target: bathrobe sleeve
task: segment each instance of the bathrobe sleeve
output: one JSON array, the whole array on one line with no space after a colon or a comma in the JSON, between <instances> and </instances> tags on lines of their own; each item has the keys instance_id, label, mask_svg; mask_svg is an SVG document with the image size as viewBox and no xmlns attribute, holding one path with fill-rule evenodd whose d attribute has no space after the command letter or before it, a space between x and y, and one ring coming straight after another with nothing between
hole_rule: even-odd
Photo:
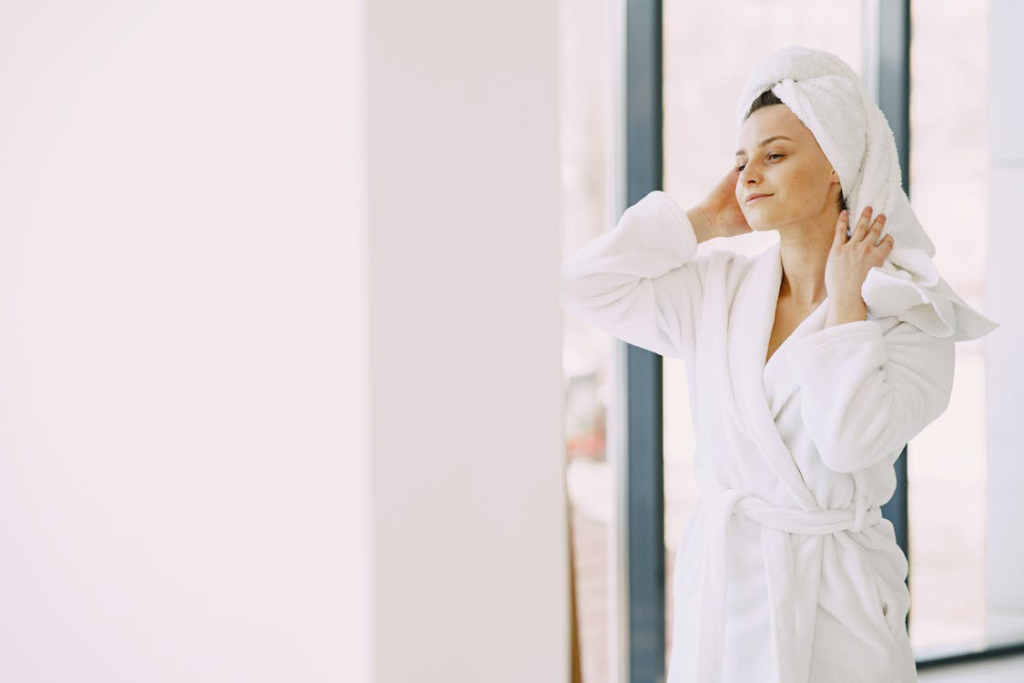
<instances>
[{"instance_id":1,"label":"bathrobe sleeve","mask_svg":"<svg viewBox=\"0 0 1024 683\"><path fill-rule=\"evenodd\" d=\"M562 263L560 301L564 310L621 340L664 356L683 358L691 356L694 347L696 322L700 314L708 256L694 258L698 245L693 226L680 206L666 193L655 190L627 209L614 228L582 246Z\"/></svg>"},{"instance_id":2,"label":"bathrobe sleeve","mask_svg":"<svg viewBox=\"0 0 1024 683\"><path fill-rule=\"evenodd\" d=\"M896 457L906 443L943 413L948 405L952 389L955 360L955 342L950 338L937 338L902 320L883 333L884 325L875 319L835 324L794 341L786 356L800 386L802 421L826 465L836 472L850 472L872 466L888 456Z\"/></svg>"}]
</instances>

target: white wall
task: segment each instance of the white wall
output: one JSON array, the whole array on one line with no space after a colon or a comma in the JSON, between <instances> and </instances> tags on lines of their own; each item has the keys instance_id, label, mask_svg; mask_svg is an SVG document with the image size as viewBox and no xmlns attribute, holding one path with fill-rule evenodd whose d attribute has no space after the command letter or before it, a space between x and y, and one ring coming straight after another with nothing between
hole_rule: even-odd
<instances>
[{"instance_id":1,"label":"white wall","mask_svg":"<svg viewBox=\"0 0 1024 683\"><path fill-rule=\"evenodd\" d=\"M325 416L320 438L339 438L342 474L335 482L340 486L334 500L342 505L340 514L306 522L324 527L324 540L337 538L342 547L343 560L339 571L326 579L341 591L340 605L325 604L331 612L328 618L340 626L336 630L325 624L324 646L313 663L323 677L339 682L366 683L375 680L373 631L374 615L372 575L373 570L372 467L369 397L371 393L369 324L370 316L367 203L365 12L361 0L345 0L336 24L330 10L324 15L326 33L337 31L337 37L329 40L329 46L342 52L338 62L313 61L323 68L340 67L339 76L324 78L328 88L336 81L343 106L336 122L340 127L341 147L339 156L332 160L341 170L340 184L319 194L323 216L329 217L336 208L341 210L341 247L336 252L320 255L334 261L333 272L342 279L340 288L319 293L323 298L337 297L337 302L327 301L322 312L340 321L343 330L335 346L327 351L332 361L343 369L335 388L343 398L338 412ZM310 242L306 248L314 251L319 245ZM322 123L329 129L335 121L327 120ZM330 110L323 112L325 118L335 114Z\"/></svg>"},{"instance_id":2,"label":"white wall","mask_svg":"<svg viewBox=\"0 0 1024 683\"><path fill-rule=\"evenodd\" d=\"M1020 304L1021 278L1020 255L1024 249L1024 223L1019 202L1024 184L1024 130L1020 125L1020 113L1024 106L1024 90L1021 86L1021 66L1024 62L1024 47L1018 37L1024 22L1024 4L1010 0L991 0L989 17L990 163L990 218L986 308L1000 325L1000 331L985 339L987 436L986 593L990 605L1024 610L1024 584L1019 580L1024 572L1024 495L1024 460L1021 456L1024 428L1019 413L1021 387L1024 383L1024 361L1020 355L1024 342L1024 311Z\"/></svg>"},{"instance_id":3,"label":"white wall","mask_svg":"<svg viewBox=\"0 0 1024 683\"><path fill-rule=\"evenodd\" d=\"M338 521L366 518L365 475L339 457L363 442L359 377L364 300L355 233L342 229L356 209L337 194L354 178L349 148L358 137L351 117L352 59L353 3L147 2L58 2L4 3L0 25L0 409L0 679L5 682L336 681L351 671L365 677L370 654L347 641L352 600L367 590L369 563L357 549L366 527Z\"/></svg>"},{"instance_id":4,"label":"white wall","mask_svg":"<svg viewBox=\"0 0 1024 683\"><path fill-rule=\"evenodd\" d=\"M561 239L558 125L557 3L546 0L500 3L375 0L367 5L371 332L375 547L376 665L380 681L554 682L568 680L568 585L560 340L562 316L556 298Z\"/></svg>"},{"instance_id":5,"label":"white wall","mask_svg":"<svg viewBox=\"0 0 1024 683\"><path fill-rule=\"evenodd\" d=\"M45 1L0 5L0 643L0 681L7 683L345 681L558 681L568 672L568 608L561 412L560 314L555 297L559 243L555 4L538 1L484 10L473 3L160 1L142 3Z\"/></svg>"}]
</instances>

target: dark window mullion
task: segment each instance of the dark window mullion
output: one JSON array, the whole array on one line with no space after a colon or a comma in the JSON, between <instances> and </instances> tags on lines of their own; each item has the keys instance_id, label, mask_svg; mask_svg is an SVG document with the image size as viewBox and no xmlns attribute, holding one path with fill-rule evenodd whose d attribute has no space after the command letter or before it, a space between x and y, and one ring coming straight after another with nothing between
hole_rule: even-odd
<instances>
[{"instance_id":1,"label":"dark window mullion","mask_svg":"<svg viewBox=\"0 0 1024 683\"><path fill-rule=\"evenodd\" d=\"M872 0L875 4L871 13L872 20L865 29L874 33L874 40L866 41L877 53L866 55L868 67L867 82L874 85L874 97L893 131L900 165L903 190L909 194L910 114L910 0L879 2ZM907 468L908 450L906 444L894 465L896 476L896 488L892 498L882 508L883 516L893 524L897 543L910 560L908 503L909 493ZM910 616L908 611L907 620L908 629Z\"/></svg>"},{"instance_id":2,"label":"dark window mullion","mask_svg":"<svg viewBox=\"0 0 1024 683\"><path fill-rule=\"evenodd\" d=\"M628 683L656 683L664 680L666 671L666 596L665 583L663 417L662 357L626 343L625 363L626 459L624 464L625 492L620 518L625 528L626 621L628 630ZM626 0L625 33L625 199L629 207L652 190L661 189L663 180L662 87L662 6L660 0Z\"/></svg>"}]
</instances>

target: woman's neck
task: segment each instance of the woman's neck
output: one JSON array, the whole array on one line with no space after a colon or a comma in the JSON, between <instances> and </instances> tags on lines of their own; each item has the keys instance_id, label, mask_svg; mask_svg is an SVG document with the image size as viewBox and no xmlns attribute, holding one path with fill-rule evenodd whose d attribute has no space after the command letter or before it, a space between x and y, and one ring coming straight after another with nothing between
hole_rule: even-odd
<instances>
[{"instance_id":1,"label":"woman's neck","mask_svg":"<svg viewBox=\"0 0 1024 683\"><path fill-rule=\"evenodd\" d=\"M826 298L827 292L825 285L825 268L835 235L835 221L828 216L822 216L802 223L788 225L785 230L780 229L780 250L782 265L782 277L779 296L802 308L813 308Z\"/></svg>"}]
</instances>

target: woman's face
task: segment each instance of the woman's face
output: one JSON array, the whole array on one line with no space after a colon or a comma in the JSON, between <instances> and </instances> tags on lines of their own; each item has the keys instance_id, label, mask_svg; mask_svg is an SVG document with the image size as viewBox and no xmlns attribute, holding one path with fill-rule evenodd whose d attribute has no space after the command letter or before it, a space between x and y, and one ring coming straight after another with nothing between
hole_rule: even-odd
<instances>
[{"instance_id":1,"label":"woman's face","mask_svg":"<svg viewBox=\"0 0 1024 683\"><path fill-rule=\"evenodd\" d=\"M777 104L760 108L751 114L743 124L739 133L736 166L740 171L735 189L737 201L750 227L755 231L777 229L787 224L818 218L830 218L832 227L838 218L839 178L811 132L786 105ZM770 195L752 202L746 201L753 194Z\"/></svg>"}]
</instances>

